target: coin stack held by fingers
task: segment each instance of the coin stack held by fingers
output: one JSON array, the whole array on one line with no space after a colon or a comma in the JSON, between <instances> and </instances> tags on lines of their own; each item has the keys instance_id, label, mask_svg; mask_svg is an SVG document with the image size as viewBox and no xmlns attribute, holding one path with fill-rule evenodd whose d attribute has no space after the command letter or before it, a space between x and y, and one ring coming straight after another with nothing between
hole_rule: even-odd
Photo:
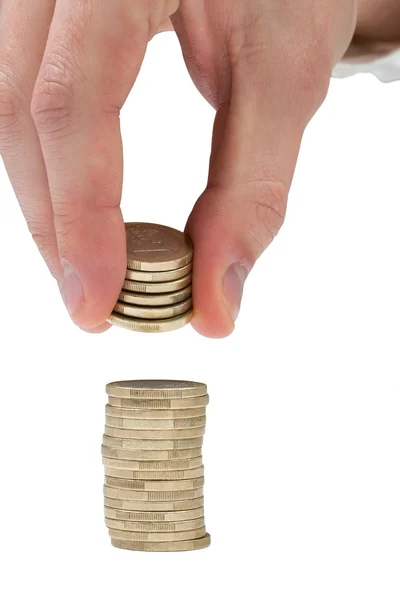
<instances>
[{"instance_id":1,"label":"coin stack held by fingers","mask_svg":"<svg viewBox=\"0 0 400 600\"><path fill-rule=\"evenodd\" d=\"M210 546L210 535L206 532L204 514L204 467L202 463L202 445L206 421L206 407L209 401L206 384L187 381L151 380L118 381L107 385L106 424L103 438L102 453L105 475L104 495L105 519L113 546L128 550L151 551L180 551L201 549Z\"/></svg>"},{"instance_id":2,"label":"coin stack held by fingers","mask_svg":"<svg viewBox=\"0 0 400 600\"><path fill-rule=\"evenodd\" d=\"M192 290L191 286L193 250L190 239L184 234L175 229L161 225L146 223L126 223L127 255L127 267L124 284L114 309L108 320L111 324L135 331L146 332L165 332L180 328L189 322L192 316Z\"/></svg>"}]
</instances>

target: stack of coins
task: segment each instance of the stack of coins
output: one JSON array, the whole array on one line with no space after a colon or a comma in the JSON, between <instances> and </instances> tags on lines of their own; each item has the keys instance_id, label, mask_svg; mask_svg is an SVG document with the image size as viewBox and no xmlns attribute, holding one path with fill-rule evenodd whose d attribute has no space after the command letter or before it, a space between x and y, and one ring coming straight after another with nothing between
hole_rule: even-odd
<instances>
[{"instance_id":1,"label":"stack of coins","mask_svg":"<svg viewBox=\"0 0 400 600\"><path fill-rule=\"evenodd\" d=\"M106 524L109 529L112 545L121 549L148 551L179 551L205 548L210 545L210 536L205 530L203 489L204 481L204 467L202 463L202 445L206 419L206 407L209 401L205 384L185 381L137 380L111 383L107 385L106 425L103 439L102 452L105 475L104 495Z\"/></svg>"},{"instance_id":2,"label":"stack of coins","mask_svg":"<svg viewBox=\"0 0 400 600\"><path fill-rule=\"evenodd\" d=\"M192 316L192 291L191 286L193 250L190 239L181 232L165 226L146 223L126 223L127 251L127 269L124 284L118 301L108 321L113 324L135 331L146 332L164 332L180 328L189 322Z\"/></svg>"}]
</instances>

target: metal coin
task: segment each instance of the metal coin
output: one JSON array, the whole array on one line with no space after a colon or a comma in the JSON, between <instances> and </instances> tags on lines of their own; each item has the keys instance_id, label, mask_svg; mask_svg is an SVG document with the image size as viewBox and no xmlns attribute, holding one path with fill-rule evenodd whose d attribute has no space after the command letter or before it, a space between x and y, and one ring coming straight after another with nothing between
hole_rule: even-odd
<instances>
[{"instance_id":1,"label":"metal coin","mask_svg":"<svg viewBox=\"0 0 400 600\"><path fill-rule=\"evenodd\" d=\"M110 499L143 502L171 502L196 499L202 497L203 493L202 488L185 490L175 490L143 491L122 489L105 486L104 491L105 503Z\"/></svg>"},{"instance_id":2,"label":"metal coin","mask_svg":"<svg viewBox=\"0 0 400 600\"><path fill-rule=\"evenodd\" d=\"M195 448L191 448L179 450L127 450L116 448L111 448L108 446L102 445L101 449L103 457L120 461L124 460L128 461L179 461L187 459L201 458L201 454L202 450L201 446Z\"/></svg>"},{"instance_id":3,"label":"metal coin","mask_svg":"<svg viewBox=\"0 0 400 600\"><path fill-rule=\"evenodd\" d=\"M111 544L115 547L122 549L136 551L172 552L177 551L188 551L202 549L209 547L211 542L211 537L207 532L204 537L194 540L170 542L138 542L127 540L115 539L111 538Z\"/></svg>"},{"instance_id":4,"label":"metal coin","mask_svg":"<svg viewBox=\"0 0 400 600\"><path fill-rule=\"evenodd\" d=\"M112 539L117 539L133 541L156 542L171 542L197 539L205 536L206 531L204 526L196 529L185 531L150 532L141 532L117 529L109 529L109 534Z\"/></svg>"},{"instance_id":5,"label":"metal coin","mask_svg":"<svg viewBox=\"0 0 400 600\"><path fill-rule=\"evenodd\" d=\"M172 318L180 315L186 312L192 308L192 299L189 298L178 304L159 307L145 307L138 305L127 304L122 302L117 302L113 310L113 312L118 314L136 318L154 320Z\"/></svg>"},{"instance_id":6,"label":"metal coin","mask_svg":"<svg viewBox=\"0 0 400 600\"><path fill-rule=\"evenodd\" d=\"M190 272L189 274L174 281L156 282L152 283L131 281L133 280L125 279L122 287L125 290L132 292L148 294L164 294L176 291L184 288L190 284L192 280L192 275Z\"/></svg>"},{"instance_id":7,"label":"metal coin","mask_svg":"<svg viewBox=\"0 0 400 600\"><path fill-rule=\"evenodd\" d=\"M106 384L106 393L110 396L121 398L136 398L141 400L193 398L207 395L207 387L204 383L181 380L126 380L113 382Z\"/></svg>"},{"instance_id":8,"label":"metal coin","mask_svg":"<svg viewBox=\"0 0 400 600\"><path fill-rule=\"evenodd\" d=\"M203 508L204 504L204 497L195 498L192 500L188 500L165 502L136 501L113 499L105 497L104 500L105 507L136 512L140 511L149 514L152 512L160 512L164 514L167 512L176 511L184 511Z\"/></svg>"},{"instance_id":9,"label":"metal coin","mask_svg":"<svg viewBox=\"0 0 400 600\"><path fill-rule=\"evenodd\" d=\"M113 397L111 394L108 399L109 405L115 407L127 409L154 410L169 410L195 408L203 408L207 406L209 402L209 396L205 395L193 398L169 399L158 399L150 400L134 398L127 398Z\"/></svg>"},{"instance_id":10,"label":"metal coin","mask_svg":"<svg viewBox=\"0 0 400 600\"><path fill-rule=\"evenodd\" d=\"M152 419L148 420L142 419L137 420L133 418L128 418L130 419L106 416L106 425L113 428L127 429L154 430L175 430L196 428L205 426L206 422L206 418L205 416L193 418L181 419L173 419L169 420L165 419Z\"/></svg>"},{"instance_id":11,"label":"metal coin","mask_svg":"<svg viewBox=\"0 0 400 600\"><path fill-rule=\"evenodd\" d=\"M127 472L119 469L116 474L111 473L114 470L106 468L105 479L105 484L110 487L143 491L180 490L196 489L204 485L204 470L201 468L191 470L198 471L197 477L188 477L187 479L177 478L163 479L161 476L162 472L136 472L138 477L128 478L123 475ZM138 476L145 474L145 477ZM154 478L150 477L154 474Z\"/></svg>"},{"instance_id":12,"label":"metal coin","mask_svg":"<svg viewBox=\"0 0 400 600\"><path fill-rule=\"evenodd\" d=\"M168 522L156 522L117 520L105 517L105 525L111 529L116 529L132 531L155 532L182 531L188 531L205 526L205 522L204 517L186 521Z\"/></svg>"},{"instance_id":13,"label":"metal coin","mask_svg":"<svg viewBox=\"0 0 400 600\"><path fill-rule=\"evenodd\" d=\"M150 430L128 429L122 429L110 427L106 425L105 428L105 434L111 437L127 439L150 440L164 440L185 439L201 437L205 434L205 427L200 427L188 429L172 430Z\"/></svg>"},{"instance_id":14,"label":"metal coin","mask_svg":"<svg viewBox=\"0 0 400 600\"><path fill-rule=\"evenodd\" d=\"M136 319L113 312L111 314L107 319L110 324L124 328L133 331L145 333L159 333L172 331L180 328L189 323L193 315L192 309L183 314L169 319L156 319L152 320Z\"/></svg>"},{"instance_id":15,"label":"metal coin","mask_svg":"<svg viewBox=\"0 0 400 600\"><path fill-rule=\"evenodd\" d=\"M103 435L103 444L107 447L128 450L174 450L198 448L202 446L203 441L202 437L186 439L160 440L156 440L150 439L146 440L140 439L123 439L106 435Z\"/></svg>"},{"instance_id":16,"label":"metal coin","mask_svg":"<svg viewBox=\"0 0 400 600\"><path fill-rule=\"evenodd\" d=\"M151 420L160 419L165 420L184 419L188 419L205 416L206 414L206 407L201 407L189 409L167 410L151 410L129 409L124 409L106 404L105 409L106 416L110 416L119 418Z\"/></svg>"},{"instance_id":17,"label":"metal coin","mask_svg":"<svg viewBox=\"0 0 400 600\"><path fill-rule=\"evenodd\" d=\"M193 250L191 242L188 236L177 230L163 225L138 222L140 223L126 223L127 263L129 269L149 271L164 271L173 270L186 265L191 262L193 254Z\"/></svg>"},{"instance_id":18,"label":"metal coin","mask_svg":"<svg viewBox=\"0 0 400 600\"><path fill-rule=\"evenodd\" d=\"M196 519L204 518L204 507L196 508L189 510L180 510L169 512L155 512L129 511L106 507L105 505L104 510L105 517L112 519L123 521L128 521L138 523L142 522L149 525L151 523L160 523L158 524L174 522L175 523L182 521L188 521Z\"/></svg>"},{"instance_id":19,"label":"metal coin","mask_svg":"<svg viewBox=\"0 0 400 600\"><path fill-rule=\"evenodd\" d=\"M153 295L129 292L122 290L119 296L119 300L127 304L130 304L144 306L165 306L182 302L191 296L192 292L192 285L167 294L151 294Z\"/></svg>"},{"instance_id":20,"label":"metal coin","mask_svg":"<svg viewBox=\"0 0 400 600\"><path fill-rule=\"evenodd\" d=\"M160 282L171 281L179 279L192 272L192 263L190 263L181 268L168 271L156 272L141 271L135 270L127 269L126 274L126 279L141 282Z\"/></svg>"},{"instance_id":21,"label":"metal coin","mask_svg":"<svg viewBox=\"0 0 400 600\"><path fill-rule=\"evenodd\" d=\"M117 469L110 467L104 467L105 475L111 478L118 478L119 482L113 482L113 486L128 487L135 485L132 489L147 489L144 487L136 487L136 480L145 480L169 482L182 480L186 481L186 488L178 488L181 489L187 489L191 487L197 487L194 485L189 485L191 481L204 476L204 466L193 468L194 469L167 471L150 471Z\"/></svg>"},{"instance_id":22,"label":"metal coin","mask_svg":"<svg viewBox=\"0 0 400 600\"><path fill-rule=\"evenodd\" d=\"M179 460L151 461L145 461L119 460L111 458L103 457L103 466L124 470L132 469L133 470L158 471L178 470L193 469L202 466L202 458L201 456L197 458Z\"/></svg>"}]
</instances>

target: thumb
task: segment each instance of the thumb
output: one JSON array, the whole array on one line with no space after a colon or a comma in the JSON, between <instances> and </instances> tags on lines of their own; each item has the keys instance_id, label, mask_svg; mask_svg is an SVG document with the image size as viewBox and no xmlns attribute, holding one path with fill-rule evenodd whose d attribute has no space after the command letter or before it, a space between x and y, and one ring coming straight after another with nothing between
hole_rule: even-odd
<instances>
[{"instance_id":1,"label":"thumb","mask_svg":"<svg viewBox=\"0 0 400 600\"><path fill-rule=\"evenodd\" d=\"M195 313L192 324L198 332L209 337L224 337L232 332L240 307L245 280L256 260L278 232L284 220L288 194L304 130L310 117L325 97L327 86L324 92L309 93L313 87L305 86L304 99L299 98L295 81L287 77L285 83L279 80L283 73L275 73L276 85L269 75L268 85L260 85L260 78L243 77L235 71L232 76L231 99L217 110L214 127L208 186L197 202L187 223L187 231L195 245L193 276L193 288Z\"/></svg>"}]
</instances>

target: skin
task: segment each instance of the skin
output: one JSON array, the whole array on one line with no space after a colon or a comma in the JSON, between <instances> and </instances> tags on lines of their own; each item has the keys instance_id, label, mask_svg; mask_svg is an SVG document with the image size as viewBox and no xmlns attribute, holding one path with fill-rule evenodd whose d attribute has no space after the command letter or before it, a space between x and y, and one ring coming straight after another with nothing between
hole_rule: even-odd
<instances>
[{"instance_id":1,"label":"skin","mask_svg":"<svg viewBox=\"0 0 400 600\"><path fill-rule=\"evenodd\" d=\"M355 33L361 39L392 41L400 36L394 24L400 20L398 0L193 0L4 0L0 0L0 151L30 231L59 287L73 321L81 328L93 332L103 331L121 288L126 266L125 233L120 207L123 162L119 114L136 79L149 41L158 31L174 28L179 38L188 69L198 89L216 110L208 184L189 217L187 230L195 245L194 301L196 310L192 324L199 333L213 338L231 334L239 310L244 281L259 256L279 231L285 216L287 199L304 130L327 94L332 68L345 53Z\"/></svg>"}]
</instances>

